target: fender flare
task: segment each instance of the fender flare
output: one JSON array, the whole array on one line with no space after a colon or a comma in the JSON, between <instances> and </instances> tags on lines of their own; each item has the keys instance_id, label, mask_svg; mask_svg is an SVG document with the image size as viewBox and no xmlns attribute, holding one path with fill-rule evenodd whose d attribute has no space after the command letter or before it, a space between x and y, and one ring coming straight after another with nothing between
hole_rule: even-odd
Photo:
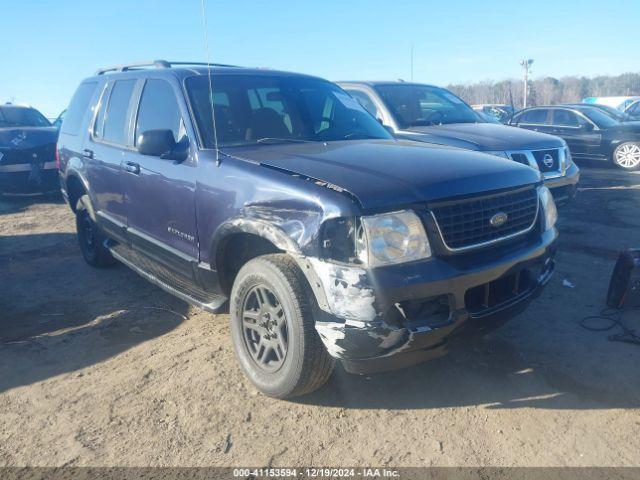
<instances>
[{"instance_id":1,"label":"fender flare","mask_svg":"<svg viewBox=\"0 0 640 480\"><path fill-rule=\"evenodd\" d=\"M210 251L211 252L210 263L213 269L217 271L217 264L219 249L224 246L229 237L238 233L245 233L254 235L262 238L272 243L279 249L288 253L300 255L301 251L299 245L282 230L272 223L263 220L252 218L239 218L237 217L226 221L217 229L212 240Z\"/></svg>"}]
</instances>

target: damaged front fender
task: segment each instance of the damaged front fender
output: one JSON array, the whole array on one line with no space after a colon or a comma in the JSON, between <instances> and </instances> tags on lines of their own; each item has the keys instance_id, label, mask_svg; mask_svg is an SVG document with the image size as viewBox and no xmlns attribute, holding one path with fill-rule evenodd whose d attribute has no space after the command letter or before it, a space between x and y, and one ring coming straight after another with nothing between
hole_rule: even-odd
<instances>
[{"instance_id":1,"label":"damaged front fender","mask_svg":"<svg viewBox=\"0 0 640 480\"><path fill-rule=\"evenodd\" d=\"M327 350L333 357L341 359L363 359L373 355L378 356L392 355L404 349L411 341L412 333L403 327L391 325L384 321L376 299L375 292L366 269L356 266L324 261L316 258L298 257L299 266L305 274L315 294L319 307L326 314L316 320L316 328Z\"/></svg>"}]
</instances>

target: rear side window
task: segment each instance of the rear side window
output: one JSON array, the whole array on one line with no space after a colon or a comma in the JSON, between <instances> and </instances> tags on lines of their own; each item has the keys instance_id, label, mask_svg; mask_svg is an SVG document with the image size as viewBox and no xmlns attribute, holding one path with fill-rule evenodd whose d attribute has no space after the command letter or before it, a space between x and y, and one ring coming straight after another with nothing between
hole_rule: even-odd
<instances>
[{"instance_id":1,"label":"rear side window","mask_svg":"<svg viewBox=\"0 0 640 480\"><path fill-rule=\"evenodd\" d=\"M104 122L104 128L103 139L109 142L122 145L127 145L128 117L128 109L131 97L135 86L136 80L120 80L115 82L110 94Z\"/></svg>"},{"instance_id":2,"label":"rear side window","mask_svg":"<svg viewBox=\"0 0 640 480\"><path fill-rule=\"evenodd\" d=\"M80 129L86 112L98 82L87 82L80 85L72 98L63 121L61 128L61 132L68 134L77 135Z\"/></svg>"},{"instance_id":3,"label":"rear side window","mask_svg":"<svg viewBox=\"0 0 640 480\"><path fill-rule=\"evenodd\" d=\"M517 120L518 124L547 124L547 110L537 109L539 110L531 110L524 113Z\"/></svg>"},{"instance_id":4,"label":"rear side window","mask_svg":"<svg viewBox=\"0 0 640 480\"><path fill-rule=\"evenodd\" d=\"M146 81L140 102L136 127L136 141L140 134L148 130L163 129L168 129L173 132L175 140L179 141L183 134L181 116L178 104L173 90L170 84L163 80L151 79Z\"/></svg>"}]
</instances>

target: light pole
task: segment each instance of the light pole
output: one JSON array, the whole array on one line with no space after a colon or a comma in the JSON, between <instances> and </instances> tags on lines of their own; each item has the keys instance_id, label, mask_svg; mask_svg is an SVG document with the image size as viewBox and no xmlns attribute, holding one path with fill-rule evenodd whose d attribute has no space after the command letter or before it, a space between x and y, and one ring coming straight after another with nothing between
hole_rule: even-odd
<instances>
[{"instance_id":1,"label":"light pole","mask_svg":"<svg viewBox=\"0 0 640 480\"><path fill-rule=\"evenodd\" d=\"M528 81L529 69L535 60L531 59L524 59L520 61L520 65L524 68L524 85L523 104L523 108L527 108L528 86Z\"/></svg>"},{"instance_id":2,"label":"light pole","mask_svg":"<svg viewBox=\"0 0 640 480\"><path fill-rule=\"evenodd\" d=\"M414 46L412 43L411 48L410 57L411 70L411 74L410 76L412 83L414 79Z\"/></svg>"}]
</instances>

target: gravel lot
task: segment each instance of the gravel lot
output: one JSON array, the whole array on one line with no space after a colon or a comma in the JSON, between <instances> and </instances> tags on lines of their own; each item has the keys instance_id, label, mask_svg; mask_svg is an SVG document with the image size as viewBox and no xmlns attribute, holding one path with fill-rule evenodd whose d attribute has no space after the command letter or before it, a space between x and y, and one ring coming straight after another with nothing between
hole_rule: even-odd
<instances>
[{"instance_id":1,"label":"gravel lot","mask_svg":"<svg viewBox=\"0 0 640 480\"><path fill-rule=\"evenodd\" d=\"M640 176L604 168L584 167L579 198L561 211L561 235L557 272L542 297L523 314L481 341L456 344L448 356L416 367L369 377L348 375L339 367L324 389L296 401L276 401L258 394L242 375L232 353L227 315L211 315L190 307L148 283L123 266L98 271L84 264L76 243L74 219L66 205L54 198L0 199L0 465L64 465L145 466L149 465L274 466L432 466L640 466L640 346L607 341L611 332L593 333L579 327L579 319L602 309L610 273L619 250L640 245ZM640 330L640 313L627 316L627 324ZM562 286L566 278L575 288Z\"/></svg>"}]
</instances>

